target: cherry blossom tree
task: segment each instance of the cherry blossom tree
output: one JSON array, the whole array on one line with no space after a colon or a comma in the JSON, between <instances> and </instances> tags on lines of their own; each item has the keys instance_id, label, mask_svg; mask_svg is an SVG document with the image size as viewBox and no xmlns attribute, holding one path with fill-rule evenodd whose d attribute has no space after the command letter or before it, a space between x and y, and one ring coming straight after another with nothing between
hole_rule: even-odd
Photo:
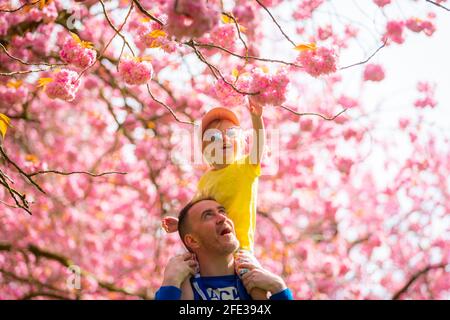
<instances>
[{"instance_id":1,"label":"cherry blossom tree","mask_svg":"<svg viewBox=\"0 0 450 320\"><path fill-rule=\"evenodd\" d=\"M258 213L255 253L262 265L285 278L296 299L450 299L450 165L449 130L436 124L445 107L436 96L440 89L431 74L427 79L415 74L413 65L408 76L415 84L401 92L403 109L392 117L385 108L396 95L382 85L398 71L384 66L388 53L415 40L427 47L439 30L438 15L448 18L450 5L446 0L367 0L345 4L365 16L364 24L343 14L342 2L330 0L111 0L0 0L0 299L152 299L161 282L167 258L183 250L177 234L166 235L161 227L161 217L175 215L193 197L198 179L207 168L195 148L197 120L213 106L229 106L241 117L243 128L251 128L245 105L249 95L264 106L264 120L270 137L259 186ZM421 64L433 64L432 53ZM370 91L376 100L365 96Z\"/></svg>"}]
</instances>

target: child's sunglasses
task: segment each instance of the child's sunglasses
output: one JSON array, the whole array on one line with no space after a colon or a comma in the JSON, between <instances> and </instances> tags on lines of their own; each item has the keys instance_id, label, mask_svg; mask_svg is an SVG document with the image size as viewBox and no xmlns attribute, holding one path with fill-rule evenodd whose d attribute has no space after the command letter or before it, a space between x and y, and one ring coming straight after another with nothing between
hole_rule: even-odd
<instances>
[{"instance_id":1,"label":"child's sunglasses","mask_svg":"<svg viewBox=\"0 0 450 320\"><path fill-rule=\"evenodd\" d=\"M240 129L239 127L233 127L226 129L225 132L224 132L217 129L208 129L205 133L204 137L204 141L208 141L215 142L222 141L224 140L223 136L225 133L225 135L228 139L233 140L237 139L239 137Z\"/></svg>"}]
</instances>

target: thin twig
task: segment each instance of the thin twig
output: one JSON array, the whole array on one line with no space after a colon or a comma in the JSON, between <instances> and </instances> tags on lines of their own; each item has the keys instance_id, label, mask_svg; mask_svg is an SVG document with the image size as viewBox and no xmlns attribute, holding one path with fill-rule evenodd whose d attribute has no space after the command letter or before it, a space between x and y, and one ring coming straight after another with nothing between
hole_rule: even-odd
<instances>
[{"instance_id":1,"label":"thin twig","mask_svg":"<svg viewBox=\"0 0 450 320\"><path fill-rule=\"evenodd\" d=\"M0 203L10 208L16 209L20 209L22 207L16 206L18 205L15 206L7 203L1 200L0 199Z\"/></svg>"},{"instance_id":2,"label":"thin twig","mask_svg":"<svg viewBox=\"0 0 450 320\"><path fill-rule=\"evenodd\" d=\"M37 258L42 257L51 260L56 261L65 267L71 267L75 263L70 259L58 253L53 252L39 247L33 244L29 244L25 249L31 253ZM111 283L100 280L91 273L81 269L81 275L93 278L98 284L102 288L112 292L116 292L121 293L126 295L139 297L143 299L151 299L148 295L144 293L135 293L123 288L120 288ZM8 243L0 243L0 251L10 251L17 250L21 251L26 250L24 249L19 249Z\"/></svg>"},{"instance_id":3,"label":"thin twig","mask_svg":"<svg viewBox=\"0 0 450 320\"><path fill-rule=\"evenodd\" d=\"M9 53L5 46L0 42L0 47L2 47L7 56L14 60L19 62L20 63L25 65L36 66L43 65L51 67L54 67L67 65L67 63L64 63L52 64L44 62L36 63L30 63L23 60L19 58L15 57Z\"/></svg>"},{"instance_id":4,"label":"thin twig","mask_svg":"<svg viewBox=\"0 0 450 320\"><path fill-rule=\"evenodd\" d=\"M141 12L152 20L158 23L162 26L164 25L162 21L155 17L146 10L138 0L133 0L133 1Z\"/></svg>"},{"instance_id":5,"label":"thin twig","mask_svg":"<svg viewBox=\"0 0 450 320\"><path fill-rule=\"evenodd\" d=\"M30 3L25 3L21 6L17 8L13 9L0 9L0 12L3 13L13 13L19 11L25 7L28 6L32 6L40 2L42 0L37 0L37 1Z\"/></svg>"},{"instance_id":6,"label":"thin twig","mask_svg":"<svg viewBox=\"0 0 450 320\"><path fill-rule=\"evenodd\" d=\"M307 112L302 112L304 113L298 112L286 106L282 105L280 105L280 107L291 112L296 115L301 116L305 116L309 115L318 116L325 120L330 121L334 120L336 118L347 110L348 109L344 109L335 115L331 117L327 117L323 115L317 113Z\"/></svg>"},{"instance_id":7,"label":"thin twig","mask_svg":"<svg viewBox=\"0 0 450 320\"><path fill-rule=\"evenodd\" d=\"M116 33L118 35L126 42L127 46L134 56L135 56L134 50L133 50L123 34L120 32L126 22L127 19L131 12L132 7L133 9L133 4L134 2L131 4L130 9L124 22L120 28L120 30L116 28L110 19L107 13L105 5L103 1L104 0L99 0L102 6L103 12L108 23L111 27Z\"/></svg>"},{"instance_id":8,"label":"thin twig","mask_svg":"<svg viewBox=\"0 0 450 320\"><path fill-rule=\"evenodd\" d=\"M291 62L287 62L282 60L272 59L259 57L251 56L244 56L233 52L223 47L214 44L210 44L195 42L193 42L194 45L198 47L206 47L215 48L223 51L226 52L231 55L242 59L248 59L267 62L284 64L285 65L293 66L299 68L303 68L303 67L297 64Z\"/></svg>"},{"instance_id":9,"label":"thin twig","mask_svg":"<svg viewBox=\"0 0 450 320\"><path fill-rule=\"evenodd\" d=\"M48 71L46 70L51 69L51 67L47 67L49 68L41 69L28 70L22 71L8 72L4 73L2 72L1 71L0 76L7 76L7 77L16 75L20 75L27 74L35 72Z\"/></svg>"},{"instance_id":10,"label":"thin twig","mask_svg":"<svg viewBox=\"0 0 450 320\"><path fill-rule=\"evenodd\" d=\"M1 145L0 146L0 152L1 154L7 162L13 165L19 173L26 177L27 180L32 184L40 191L45 194L47 193L37 184L37 183L32 180L30 176L26 173L13 161L9 158Z\"/></svg>"},{"instance_id":11,"label":"thin twig","mask_svg":"<svg viewBox=\"0 0 450 320\"><path fill-rule=\"evenodd\" d=\"M260 0L256 0L256 1L269 15L273 21L277 26L278 28L286 39L295 47L296 47L296 45L283 30L272 14L264 4L262 4Z\"/></svg>"},{"instance_id":12,"label":"thin twig","mask_svg":"<svg viewBox=\"0 0 450 320\"><path fill-rule=\"evenodd\" d=\"M376 49L377 50L365 60L360 62L356 63L343 67L340 68L340 70L346 69L354 66L363 64L367 62L380 50L384 47L385 47L386 43L387 43L387 39L385 39L383 43L380 47Z\"/></svg>"},{"instance_id":13,"label":"thin twig","mask_svg":"<svg viewBox=\"0 0 450 320\"><path fill-rule=\"evenodd\" d=\"M150 96L153 100L167 109L171 114L177 122L191 125L195 125L193 122L180 120L173 110L173 109L163 102L155 98L150 89L149 85L147 83L146 88L147 86L147 90Z\"/></svg>"},{"instance_id":14,"label":"thin twig","mask_svg":"<svg viewBox=\"0 0 450 320\"><path fill-rule=\"evenodd\" d=\"M399 290L393 295L392 300L398 300L403 294L407 292L411 285L420 277L425 274L434 269L442 269L446 268L447 264L440 264L438 265L428 266L412 275L412 276L403 287Z\"/></svg>"},{"instance_id":15,"label":"thin twig","mask_svg":"<svg viewBox=\"0 0 450 320\"><path fill-rule=\"evenodd\" d=\"M248 55L248 51L249 51L248 47L246 43L242 37L240 29L240 26L237 21L235 17L231 14L224 12L222 12L222 14L233 20L234 23L237 31L238 37L242 43L245 49L245 54L246 58Z\"/></svg>"},{"instance_id":16,"label":"thin twig","mask_svg":"<svg viewBox=\"0 0 450 320\"><path fill-rule=\"evenodd\" d=\"M121 33L121 31L125 25L132 11L135 2L131 3L130 8L123 22L118 29L114 26L109 18L108 14L107 14L105 6L102 0L100 0L103 10L103 12L109 24L113 29L115 33L111 38L93 63L81 71L78 77L79 80L83 74L88 70L94 66L104 55L107 49L112 42L114 38L118 35L122 38L124 42L123 46L128 45L127 46L133 55L135 57L135 53L126 39ZM123 52L124 47L122 47L121 54L120 52L119 63Z\"/></svg>"},{"instance_id":17,"label":"thin twig","mask_svg":"<svg viewBox=\"0 0 450 320\"><path fill-rule=\"evenodd\" d=\"M85 174L94 177L98 177L106 175L116 174L125 175L128 173L126 172L119 172L115 171L105 172L98 174L93 173L85 171L62 172L61 171L53 170L42 170L44 171L39 171L32 173L29 174L30 178L32 176L43 174L52 173L60 175L64 175L66 176L74 174Z\"/></svg>"},{"instance_id":18,"label":"thin twig","mask_svg":"<svg viewBox=\"0 0 450 320\"><path fill-rule=\"evenodd\" d=\"M450 9L436 2L428 0L425 1L428 2L439 7L448 11L450 11Z\"/></svg>"},{"instance_id":19,"label":"thin twig","mask_svg":"<svg viewBox=\"0 0 450 320\"><path fill-rule=\"evenodd\" d=\"M5 179L3 175L0 175L0 185L2 185L6 188L16 204L18 208L20 208L27 212L28 214L32 215L31 211L30 211L28 202L26 198L25 194L22 194L16 190L10 187L10 186ZM22 203L19 203L19 201L16 197L17 195Z\"/></svg>"},{"instance_id":20,"label":"thin twig","mask_svg":"<svg viewBox=\"0 0 450 320\"><path fill-rule=\"evenodd\" d=\"M55 293L43 291L39 291L35 292L31 292L18 299L21 300L31 300L32 298L39 297L45 297L62 300L69 300L70 298L66 296L60 295Z\"/></svg>"},{"instance_id":21,"label":"thin twig","mask_svg":"<svg viewBox=\"0 0 450 320\"><path fill-rule=\"evenodd\" d=\"M212 64L208 62L201 52L196 48L193 41L189 41L191 42L185 43L189 46L194 49L195 54L196 54L200 61L201 61L207 65L213 74L216 79L218 79L218 77L216 74L216 72L223 81L237 92L244 95L255 95L259 94L259 90L258 92L249 92L243 91L237 88L234 84L230 82L226 79L218 68Z\"/></svg>"}]
</instances>

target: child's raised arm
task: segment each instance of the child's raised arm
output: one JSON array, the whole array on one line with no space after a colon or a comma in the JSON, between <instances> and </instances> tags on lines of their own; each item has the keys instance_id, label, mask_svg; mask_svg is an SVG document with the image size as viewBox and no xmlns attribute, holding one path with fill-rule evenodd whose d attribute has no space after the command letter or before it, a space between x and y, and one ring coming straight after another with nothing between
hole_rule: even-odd
<instances>
[{"instance_id":1,"label":"child's raised arm","mask_svg":"<svg viewBox=\"0 0 450 320\"><path fill-rule=\"evenodd\" d=\"M248 108L250 112L253 126L253 142L250 155L250 159L253 164L260 164L262 159L263 154L265 145L265 130L263 121L262 117L263 111L263 107L259 104L253 101L251 97L248 98L249 104Z\"/></svg>"}]
</instances>

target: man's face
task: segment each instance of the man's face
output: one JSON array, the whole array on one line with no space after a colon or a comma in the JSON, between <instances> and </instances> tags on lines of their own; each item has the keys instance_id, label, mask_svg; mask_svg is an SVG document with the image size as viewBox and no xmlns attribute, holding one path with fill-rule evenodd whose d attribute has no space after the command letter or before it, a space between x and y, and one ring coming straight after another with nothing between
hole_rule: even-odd
<instances>
[{"instance_id":1,"label":"man's face","mask_svg":"<svg viewBox=\"0 0 450 320\"><path fill-rule=\"evenodd\" d=\"M189 211L189 217L190 233L197 241L198 249L213 253L227 254L232 253L239 248L239 243L236 237L233 223L227 216L226 212L222 205L213 200L204 200L195 204Z\"/></svg>"}]
</instances>

